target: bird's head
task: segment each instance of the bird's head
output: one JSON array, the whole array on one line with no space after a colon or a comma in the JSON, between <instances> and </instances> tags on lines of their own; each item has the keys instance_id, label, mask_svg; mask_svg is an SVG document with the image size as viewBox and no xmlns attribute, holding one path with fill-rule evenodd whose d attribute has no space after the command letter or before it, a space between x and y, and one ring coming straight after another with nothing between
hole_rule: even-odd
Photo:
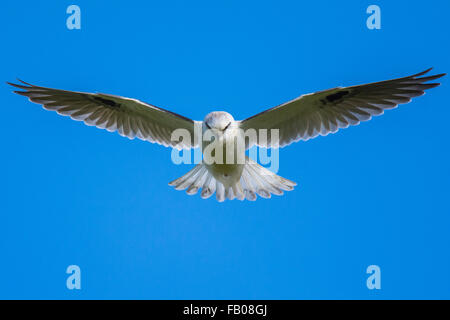
<instances>
[{"instance_id":1,"label":"bird's head","mask_svg":"<svg viewBox=\"0 0 450 320\"><path fill-rule=\"evenodd\" d=\"M229 113L221 111L216 111L208 114L205 118L203 122L205 127L205 130L209 129L216 133L223 133L227 130L233 128L234 128L235 124L234 118Z\"/></svg>"}]
</instances>

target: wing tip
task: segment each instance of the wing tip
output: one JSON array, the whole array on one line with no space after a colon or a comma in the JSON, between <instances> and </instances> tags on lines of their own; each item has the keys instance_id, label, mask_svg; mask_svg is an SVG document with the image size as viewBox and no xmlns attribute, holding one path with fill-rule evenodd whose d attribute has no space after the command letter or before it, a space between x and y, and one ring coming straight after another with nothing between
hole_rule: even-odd
<instances>
[{"instance_id":1,"label":"wing tip","mask_svg":"<svg viewBox=\"0 0 450 320\"><path fill-rule=\"evenodd\" d=\"M23 84L21 84L15 83L7 81L6 80L6 84L10 85L10 86L24 90L28 90L35 86L28 83L17 78L15 79ZM16 93L18 92L13 91Z\"/></svg>"},{"instance_id":2,"label":"wing tip","mask_svg":"<svg viewBox=\"0 0 450 320\"><path fill-rule=\"evenodd\" d=\"M24 96L26 96L27 92L28 91L20 91L14 90L13 93Z\"/></svg>"},{"instance_id":3,"label":"wing tip","mask_svg":"<svg viewBox=\"0 0 450 320\"><path fill-rule=\"evenodd\" d=\"M420 76L428 73L432 70L433 70L434 67L431 67L415 75L416 76Z\"/></svg>"},{"instance_id":4,"label":"wing tip","mask_svg":"<svg viewBox=\"0 0 450 320\"><path fill-rule=\"evenodd\" d=\"M431 67L421 72L411 76L413 78L417 78L424 75L428 73L435 68L433 67ZM447 75L447 73L441 73L436 75L424 77L426 78L430 78L437 79Z\"/></svg>"}]
</instances>

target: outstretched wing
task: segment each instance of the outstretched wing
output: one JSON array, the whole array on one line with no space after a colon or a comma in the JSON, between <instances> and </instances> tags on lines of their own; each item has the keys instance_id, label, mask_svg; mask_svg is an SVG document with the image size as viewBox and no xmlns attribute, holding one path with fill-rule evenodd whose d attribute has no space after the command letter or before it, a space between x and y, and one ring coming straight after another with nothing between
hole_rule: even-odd
<instances>
[{"instance_id":1,"label":"outstretched wing","mask_svg":"<svg viewBox=\"0 0 450 320\"><path fill-rule=\"evenodd\" d=\"M30 101L41 104L45 109L55 111L60 115L69 116L75 120L81 121L90 126L95 126L112 132L116 131L121 135L132 139L137 138L151 142L180 149L195 147L194 132L195 121L171 112L137 100L108 94L76 92L54 89L32 85L20 80L23 84L7 83L25 91L13 91L16 93L28 97ZM188 130L191 136L191 141L171 141L171 135L174 130L179 128Z\"/></svg>"},{"instance_id":2,"label":"outstretched wing","mask_svg":"<svg viewBox=\"0 0 450 320\"><path fill-rule=\"evenodd\" d=\"M340 87L310 94L303 95L298 98L258 114L240 122L240 127L245 130L252 128L257 130L262 129L269 129L267 141L258 140L257 144L262 147L282 147L301 140L307 140L320 135L324 136L330 133L334 133L341 128L346 128L351 125L357 125L362 121L366 121L377 115L383 114L384 110L394 108L398 105L410 102L411 98L423 95L425 90L439 86L439 83L424 83L439 78L446 74L440 74L431 76L421 77L431 70L431 68L423 72L402 78L367 84L348 87ZM279 129L279 141L271 143L270 134L270 129ZM257 142L251 141L250 146Z\"/></svg>"}]
</instances>

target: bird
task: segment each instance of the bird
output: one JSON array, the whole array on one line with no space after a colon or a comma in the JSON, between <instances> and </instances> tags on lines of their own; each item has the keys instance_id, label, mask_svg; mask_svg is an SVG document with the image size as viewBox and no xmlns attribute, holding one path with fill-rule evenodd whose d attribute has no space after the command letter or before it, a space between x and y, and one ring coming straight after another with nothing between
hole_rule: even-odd
<instances>
[{"instance_id":1,"label":"bird","mask_svg":"<svg viewBox=\"0 0 450 320\"><path fill-rule=\"evenodd\" d=\"M282 177L262 166L245 155L246 150L255 145L264 148L282 148L300 140L306 141L320 135L324 136L383 114L385 110L395 108L400 104L407 104L415 97L423 95L427 89L437 87L441 83L428 83L447 74L426 75L432 67L422 72L408 76L384 81L344 87L339 87L302 95L297 98L242 120L235 120L230 113L223 111L214 111L207 114L203 121L196 121L175 113L135 99L110 94L78 92L55 89L34 85L18 79L19 83L6 83L21 90L13 92L28 98L32 102L42 105L44 109L54 111L59 114L111 132L117 132L122 136L132 139L136 138L180 150L185 149L202 148L203 158L194 168L179 178L168 184L178 190L185 190L190 196L199 193L203 199L210 198L215 192L217 201L222 202L228 199L248 200L253 201L260 197L270 199L272 195L283 195L285 191L292 191L297 184L290 180ZM241 162L205 161L215 155L214 151L207 157L204 151L213 144L224 152L218 158L223 158L231 152L245 160ZM248 139L241 133L247 130L270 130L267 139ZM190 138L179 140L173 139L172 135L177 129L188 133ZM196 138L196 130L201 130L202 137L207 131L212 136L210 140ZM277 134L277 139L270 139L274 129ZM237 148L238 143L245 144L243 148Z\"/></svg>"}]
</instances>

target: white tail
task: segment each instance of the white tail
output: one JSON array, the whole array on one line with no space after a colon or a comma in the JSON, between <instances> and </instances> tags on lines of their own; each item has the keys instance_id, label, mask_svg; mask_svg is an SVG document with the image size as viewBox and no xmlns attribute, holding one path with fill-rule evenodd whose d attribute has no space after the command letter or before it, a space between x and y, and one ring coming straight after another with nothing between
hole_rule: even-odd
<instances>
[{"instance_id":1,"label":"white tail","mask_svg":"<svg viewBox=\"0 0 450 320\"><path fill-rule=\"evenodd\" d=\"M204 199L210 198L216 191L216 198L220 203L227 199L237 199L242 200L246 199L252 201L256 200L258 195L264 198L270 198L272 194L279 195L283 195L283 191L289 191L293 190L296 183L277 175L269 170L261 166L248 157L240 180L233 186L226 189L222 183L216 180L203 163L197 165L185 175L169 183L170 186L174 186L176 190L183 190L187 188L186 193L190 195L195 195L201 188L201 197Z\"/></svg>"}]
</instances>

